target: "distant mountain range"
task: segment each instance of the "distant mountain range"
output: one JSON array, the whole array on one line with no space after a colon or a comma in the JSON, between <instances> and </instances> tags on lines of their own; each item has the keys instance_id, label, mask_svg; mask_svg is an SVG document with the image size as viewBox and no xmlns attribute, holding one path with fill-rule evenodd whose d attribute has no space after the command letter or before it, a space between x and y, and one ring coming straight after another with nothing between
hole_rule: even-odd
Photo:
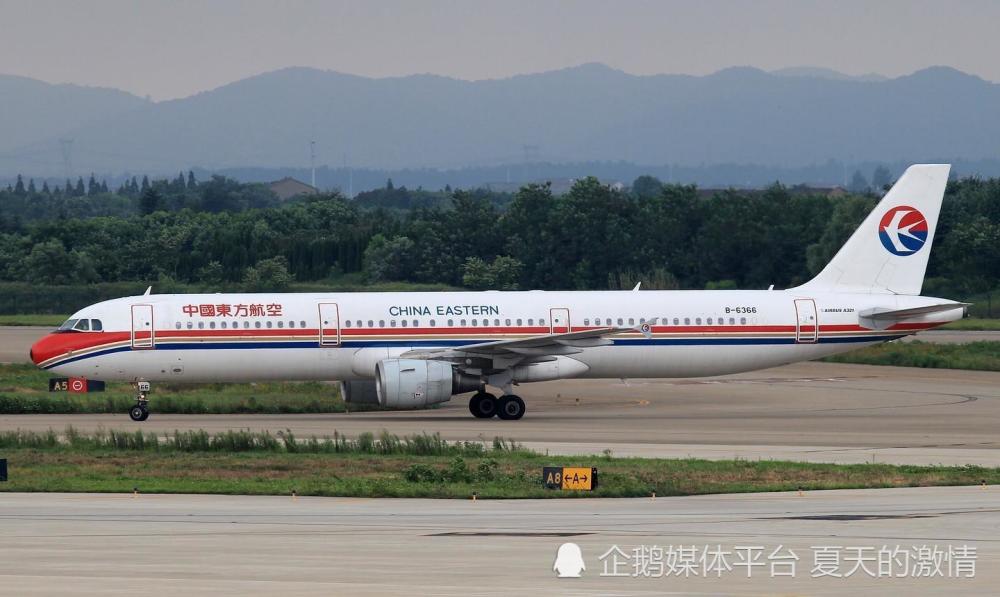
<instances>
[{"instance_id":1,"label":"distant mountain range","mask_svg":"<svg viewBox=\"0 0 1000 597\"><path fill-rule=\"evenodd\" d=\"M626 162L639 165L692 167L727 163L800 168L834 159L850 163L956 159L977 160L996 158L1000 150L1000 86L947 67L933 67L890 80L873 74L857 77L808 66L769 72L747 67L729 68L707 76L667 75L635 76L595 63L576 67L497 80L466 81L430 75L376 79L306 68L288 68L255 76L183 99L155 103L117 90L50 84L20 77L0 76L0 175L63 176L65 166L61 149L68 149L73 174L138 172L169 173L194 167L212 170L253 167L272 168L308 166L310 140L316 140L318 164L376 169L493 167L513 163Z\"/></svg>"}]
</instances>

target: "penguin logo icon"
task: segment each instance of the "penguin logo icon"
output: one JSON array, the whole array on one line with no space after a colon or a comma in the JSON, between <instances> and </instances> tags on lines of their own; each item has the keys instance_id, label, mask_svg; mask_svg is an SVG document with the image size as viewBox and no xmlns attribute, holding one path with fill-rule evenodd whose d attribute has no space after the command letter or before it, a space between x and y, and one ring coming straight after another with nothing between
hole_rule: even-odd
<instances>
[{"instance_id":1,"label":"penguin logo icon","mask_svg":"<svg viewBox=\"0 0 1000 597\"><path fill-rule=\"evenodd\" d=\"M579 578L581 574L586 568L580 547L574 543L563 543L558 549L555 561L553 565L553 571L557 572L557 578Z\"/></svg>"}]
</instances>

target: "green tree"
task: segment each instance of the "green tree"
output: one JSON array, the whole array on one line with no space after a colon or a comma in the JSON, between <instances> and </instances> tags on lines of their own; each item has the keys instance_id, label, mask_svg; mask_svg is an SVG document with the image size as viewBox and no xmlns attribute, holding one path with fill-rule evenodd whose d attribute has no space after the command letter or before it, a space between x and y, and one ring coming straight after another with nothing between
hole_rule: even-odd
<instances>
[{"instance_id":1,"label":"green tree","mask_svg":"<svg viewBox=\"0 0 1000 597\"><path fill-rule=\"evenodd\" d=\"M143 192L140 198L140 213L146 215L151 214L160 209L162 205L162 197L156 188L150 187Z\"/></svg>"},{"instance_id":2,"label":"green tree","mask_svg":"<svg viewBox=\"0 0 1000 597\"><path fill-rule=\"evenodd\" d=\"M243 279L244 290L255 292L263 292L282 291L287 289L291 283L292 278L288 270L288 262L285 257L280 255L267 259L261 260L254 266L246 269Z\"/></svg>"},{"instance_id":3,"label":"green tree","mask_svg":"<svg viewBox=\"0 0 1000 597\"><path fill-rule=\"evenodd\" d=\"M376 234L371 240L364 252L364 271L368 280L375 283L380 282L406 280L410 267L410 261L409 257L414 247L413 241L404 236L399 236L389 239L380 234Z\"/></svg>"}]
</instances>

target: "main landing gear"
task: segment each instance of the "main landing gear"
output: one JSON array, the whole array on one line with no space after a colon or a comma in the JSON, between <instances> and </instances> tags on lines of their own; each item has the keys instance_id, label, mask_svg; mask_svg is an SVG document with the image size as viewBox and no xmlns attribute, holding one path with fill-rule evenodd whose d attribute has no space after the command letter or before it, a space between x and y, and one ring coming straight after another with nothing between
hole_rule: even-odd
<instances>
[{"instance_id":1,"label":"main landing gear","mask_svg":"<svg viewBox=\"0 0 1000 597\"><path fill-rule=\"evenodd\" d=\"M129 415L132 420L137 422L147 420L149 416L148 401L148 394L150 390L150 382L141 381L133 384L136 389L137 394L136 399L136 405L129 409Z\"/></svg>"},{"instance_id":2,"label":"main landing gear","mask_svg":"<svg viewBox=\"0 0 1000 597\"><path fill-rule=\"evenodd\" d=\"M487 392L481 390L471 397L469 404L470 412L477 418L489 418L496 416L503 420L517 420L522 418L526 409L524 401L519 396L508 394L498 398Z\"/></svg>"}]
</instances>

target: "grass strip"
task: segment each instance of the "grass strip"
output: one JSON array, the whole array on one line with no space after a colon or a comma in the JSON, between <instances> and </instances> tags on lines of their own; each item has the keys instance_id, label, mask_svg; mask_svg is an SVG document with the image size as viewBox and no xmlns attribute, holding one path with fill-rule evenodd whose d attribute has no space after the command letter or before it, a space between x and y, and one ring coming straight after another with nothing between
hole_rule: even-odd
<instances>
[{"instance_id":1,"label":"grass strip","mask_svg":"<svg viewBox=\"0 0 1000 597\"><path fill-rule=\"evenodd\" d=\"M182 414L280 414L344 412L345 407L337 384L317 382L266 382L249 384L186 384L164 383L154 384L151 399L155 412ZM29 364L1 364L0 369L0 414L52 414L125 413L135 402L134 392L128 383L108 383L106 392L85 394L74 394L62 392L48 392L48 379L52 375ZM366 410L360 405L351 405L351 411Z\"/></svg>"},{"instance_id":2,"label":"grass strip","mask_svg":"<svg viewBox=\"0 0 1000 597\"><path fill-rule=\"evenodd\" d=\"M1000 319L980 318L965 318L944 325L937 329L957 331L1000 331Z\"/></svg>"},{"instance_id":3,"label":"grass strip","mask_svg":"<svg viewBox=\"0 0 1000 597\"><path fill-rule=\"evenodd\" d=\"M940 344L917 341L911 342L891 342L821 359L828 362L931 368L941 368L992 371L1000 371L1000 342L984 341L961 344Z\"/></svg>"},{"instance_id":4,"label":"grass strip","mask_svg":"<svg viewBox=\"0 0 1000 597\"><path fill-rule=\"evenodd\" d=\"M625 458L548 456L525 450L515 443L497 437L493 442L446 442L437 435L398 437L383 432L351 439L335 434L333 438L300 440L287 433L274 436L240 430L210 436L201 430L161 437L110 431L85 436L68 428L64 434L15 432L0 435L0 456L9 459L9 482L0 485L0 491L121 492L279 495L289 494L327 496L469 498L474 492L481 498L632 497L749 492L860 488L989 484L1000 483L1000 469L979 467L899 466L880 464L841 465L769 461ZM541 484L542 466L596 466L599 470L599 488L593 493L545 490Z\"/></svg>"}]
</instances>

